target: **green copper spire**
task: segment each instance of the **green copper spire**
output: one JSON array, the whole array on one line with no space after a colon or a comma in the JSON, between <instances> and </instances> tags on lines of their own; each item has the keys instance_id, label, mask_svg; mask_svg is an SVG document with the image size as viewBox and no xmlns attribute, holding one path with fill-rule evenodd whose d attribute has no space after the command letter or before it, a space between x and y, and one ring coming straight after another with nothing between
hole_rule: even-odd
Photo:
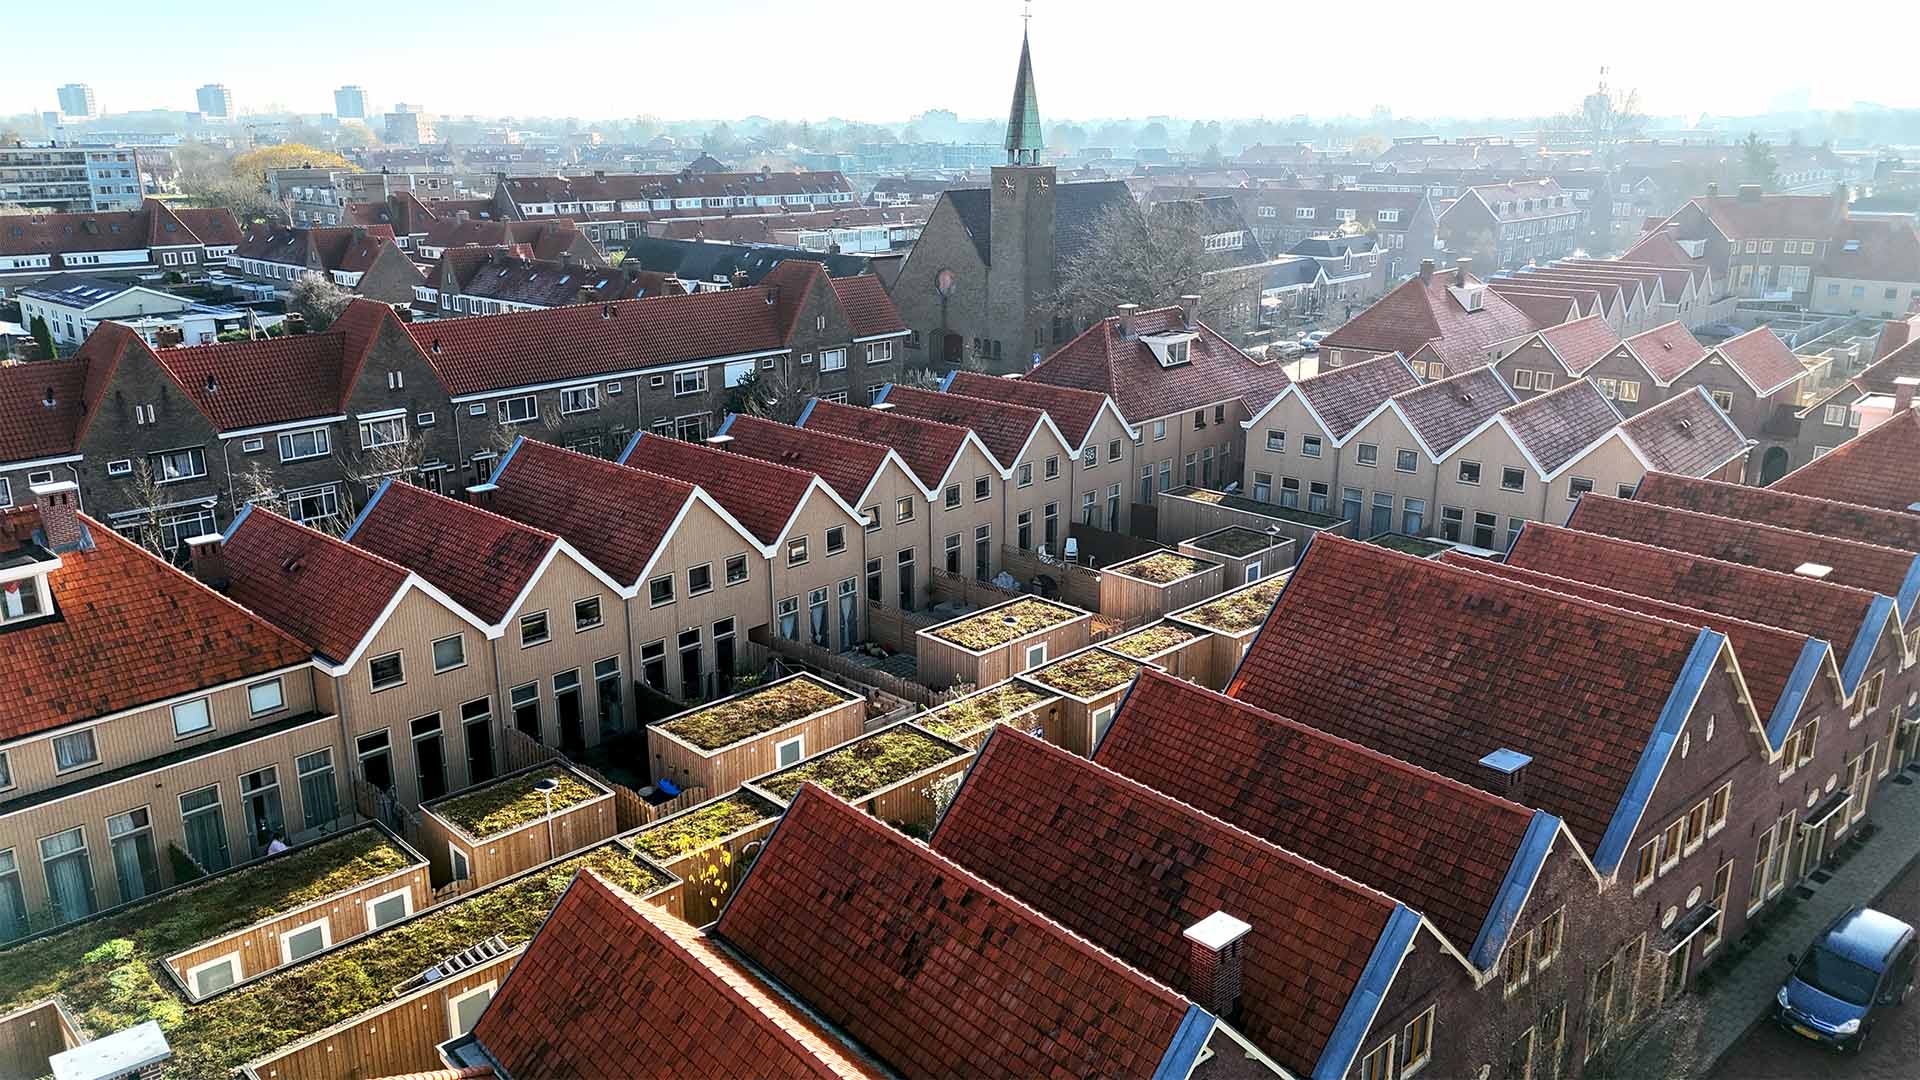
<instances>
[{"instance_id":1,"label":"green copper spire","mask_svg":"<svg viewBox=\"0 0 1920 1080\"><path fill-rule=\"evenodd\" d=\"M1038 165L1040 152L1044 146L1027 36L1023 31L1022 48L1006 133L1005 142L1009 164Z\"/></svg>"}]
</instances>

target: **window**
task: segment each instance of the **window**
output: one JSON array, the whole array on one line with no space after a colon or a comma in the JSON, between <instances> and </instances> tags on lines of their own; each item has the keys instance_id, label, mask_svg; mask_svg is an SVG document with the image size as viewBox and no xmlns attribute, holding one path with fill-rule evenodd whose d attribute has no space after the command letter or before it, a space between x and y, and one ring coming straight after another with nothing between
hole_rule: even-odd
<instances>
[{"instance_id":1,"label":"window","mask_svg":"<svg viewBox=\"0 0 1920 1080\"><path fill-rule=\"evenodd\" d=\"M948 486L943 493L944 507L948 510L958 508L961 504L961 490L958 484Z\"/></svg>"},{"instance_id":2,"label":"window","mask_svg":"<svg viewBox=\"0 0 1920 1080\"><path fill-rule=\"evenodd\" d=\"M394 416L374 420L364 421L359 425L362 449L373 449L405 442L405 416Z\"/></svg>"},{"instance_id":3,"label":"window","mask_svg":"<svg viewBox=\"0 0 1920 1080\"><path fill-rule=\"evenodd\" d=\"M1508 466L1502 468L1501 486L1503 490L1516 491L1523 491L1525 486L1525 473L1523 469Z\"/></svg>"},{"instance_id":4,"label":"window","mask_svg":"<svg viewBox=\"0 0 1920 1080\"><path fill-rule=\"evenodd\" d=\"M1045 458L1043 478L1050 481L1060 476L1060 458L1056 455Z\"/></svg>"},{"instance_id":5,"label":"window","mask_svg":"<svg viewBox=\"0 0 1920 1080\"><path fill-rule=\"evenodd\" d=\"M707 388L707 371L703 368L675 372L673 376L673 392L675 396L686 396L705 392Z\"/></svg>"},{"instance_id":6,"label":"window","mask_svg":"<svg viewBox=\"0 0 1920 1080\"><path fill-rule=\"evenodd\" d=\"M1431 1006L1403 1028L1400 1045L1400 1076L1404 1078L1412 1075L1425 1065L1431 1058L1435 1008Z\"/></svg>"},{"instance_id":7,"label":"window","mask_svg":"<svg viewBox=\"0 0 1920 1080\"><path fill-rule=\"evenodd\" d=\"M11 777L10 765L8 755L4 752L0 752L0 792L13 787L13 781Z\"/></svg>"},{"instance_id":8,"label":"window","mask_svg":"<svg viewBox=\"0 0 1920 1080\"><path fill-rule=\"evenodd\" d=\"M1392 1080L1396 1045L1395 1039L1391 1037L1361 1059L1360 1080ZM1310 216L1311 210L1303 207Z\"/></svg>"},{"instance_id":9,"label":"window","mask_svg":"<svg viewBox=\"0 0 1920 1080\"><path fill-rule=\"evenodd\" d=\"M434 426L436 422L436 417L434 412L422 412L415 415L415 422L417 427L425 428Z\"/></svg>"},{"instance_id":10,"label":"window","mask_svg":"<svg viewBox=\"0 0 1920 1080\"><path fill-rule=\"evenodd\" d=\"M387 373L386 379L389 390L399 390L404 388L404 376L403 372L396 370L392 370Z\"/></svg>"},{"instance_id":11,"label":"window","mask_svg":"<svg viewBox=\"0 0 1920 1080\"><path fill-rule=\"evenodd\" d=\"M1530 1026L1517 1038L1510 1043L1505 1075L1508 1080L1532 1080L1532 1063L1534 1044L1534 1030Z\"/></svg>"},{"instance_id":12,"label":"window","mask_svg":"<svg viewBox=\"0 0 1920 1080\"><path fill-rule=\"evenodd\" d=\"M830 556L843 552L846 548L844 526L834 526L826 530L825 537L825 546L826 554Z\"/></svg>"},{"instance_id":13,"label":"window","mask_svg":"<svg viewBox=\"0 0 1920 1080\"><path fill-rule=\"evenodd\" d=\"M802 536L789 540L786 552L786 564L791 567L801 565L808 561L808 537Z\"/></svg>"},{"instance_id":14,"label":"window","mask_svg":"<svg viewBox=\"0 0 1920 1080\"><path fill-rule=\"evenodd\" d=\"M1510 944L1506 950L1503 971L1505 979L1505 994L1511 995L1530 981L1533 955L1534 931L1529 931Z\"/></svg>"},{"instance_id":15,"label":"window","mask_svg":"<svg viewBox=\"0 0 1920 1080\"><path fill-rule=\"evenodd\" d=\"M1421 499L1408 498L1403 501L1403 511L1402 532L1410 536L1422 536L1424 531L1425 501Z\"/></svg>"},{"instance_id":16,"label":"window","mask_svg":"<svg viewBox=\"0 0 1920 1080\"><path fill-rule=\"evenodd\" d=\"M368 663L371 689L375 692L403 684L404 677L401 653L395 652L370 659Z\"/></svg>"},{"instance_id":17,"label":"window","mask_svg":"<svg viewBox=\"0 0 1920 1080\"><path fill-rule=\"evenodd\" d=\"M449 1038L459 1038L471 1031L490 1002L496 988L496 982L490 982L448 999Z\"/></svg>"},{"instance_id":18,"label":"window","mask_svg":"<svg viewBox=\"0 0 1920 1080\"><path fill-rule=\"evenodd\" d=\"M546 642L551 638L547 612L541 611L520 618L519 627L521 648L529 648Z\"/></svg>"},{"instance_id":19,"label":"window","mask_svg":"<svg viewBox=\"0 0 1920 1080\"><path fill-rule=\"evenodd\" d=\"M747 555L742 554L728 557L725 564L725 585L732 586L746 582L749 578L749 568Z\"/></svg>"},{"instance_id":20,"label":"window","mask_svg":"<svg viewBox=\"0 0 1920 1080\"><path fill-rule=\"evenodd\" d=\"M1714 792L1708 803L1707 816L1707 835L1713 835L1726 825L1729 811L1732 785L1730 781Z\"/></svg>"},{"instance_id":21,"label":"window","mask_svg":"<svg viewBox=\"0 0 1920 1080\"><path fill-rule=\"evenodd\" d=\"M200 447L156 453L151 460L153 474L157 483L169 483L206 476L205 454Z\"/></svg>"},{"instance_id":22,"label":"window","mask_svg":"<svg viewBox=\"0 0 1920 1080\"><path fill-rule=\"evenodd\" d=\"M1560 955L1564 941L1565 919L1565 909L1561 908L1546 917L1542 922L1537 932L1538 938L1535 948L1535 961L1537 970L1545 970Z\"/></svg>"},{"instance_id":23,"label":"window","mask_svg":"<svg viewBox=\"0 0 1920 1080\"><path fill-rule=\"evenodd\" d=\"M324 918L319 921L295 929L280 935L282 964L290 964L321 951L331 945L329 921Z\"/></svg>"},{"instance_id":24,"label":"window","mask_svg":"<svg viewBox=\"0 0 1920 1080\"><path fill-rule=\"evenodd\" d=\"M434 673L438 674L465 666L464 641L463 633L432 641L432 646Z\"/></svg>"},{"instance_id":25,"label":"window","mask_svg":"<svg viewBox=\"0 0 1920 1080\"><path fill-rule=\"evenodd\" d=\"M1269 429L1266 433L1266 446L1268 451L1276 453L1285 453L1286 435L1285 431Z\"/></svg>"},{"instance_id":26,"label":"window","mask_svg":"<svg viewBox=\"0 0 1920 1080\"><path fill-rule=\"evenodd\" d=\"M672 574L667 574L648 581L650 606L656 607L669 604L674 602L674 578Z\"/></svg>"},{"instance_id":27,"label":"window","mask_svg":"<svg viewBox=\"0 0 1920 1080\"><path fill-rule=\"evenodd\" d=\"M1730 412L1733 406L1733 397L1731 391L1713 390L1711 396L1716 405L1724 412Z\"/></svg>"},{"instance_id":28,"label":"window","mask_svg":"<svg viewBox=\"0 0 1920 1080\"><path fill-rule=\"evenodd\" d=\"M1408 449L1399 449L1396 453L1396 470L1405 473L1412 473L1416 471L1417 465L1417 457L1415 451Z\"/></svg>"},{"instance_id":29,"label":"window","mask_svg":"<svg viewBox=\"0 0 1920 1080\"><path fill-rule=\"evenodd\" d=\"M820 354L820 370L824 372L844 370L846 366L847 352L845 348L823 350Z\"/></svg>"},{"instance_id":30,"label":"window","mask_svg":"<svg viewBox=\"0 0 1920 1080\"><path fill-rule=\"evenodd\" d=\"M1152 438L1156 441L1160 441L1165 439L1167 435L1167 425L1165 419L1153 421L1152 430Z\"/></svg>"},{"instance_id":31,"label":"window","mask_svg":"<svg viewBox=\"0 0 1920 1080\"><path fill-rule=\"evenodd\" d=\"M1100 464L1098 448L1093 445L1088 445L1083 450L1081 456L1081 462L1084 468L1090 469L1095 468Z\"/></svg>"},{"instance_id":32,"label":"window","mask_svg":"<svg viewBox=\"0 0 1920 1080\"><path fill-rule=\"evenodd\" d=\"M601 599L597 596L574 601L575 632L580 632L595 628L602 625L603 620Z\"/></svg>"},{"instance_id":33,"label":"window","mask_svg":"<svg viewBox=\"0 0 1920 1080\"><path fill-rule=\"evenodd\" d=\"M202 698L173 705L170 710L176 737L184 737L201 733L212 729L213 725L208 699Z\"/></svg>"},{"instance_id":34,"label":"window","mask_svg":"<svg viewBox=\"0 0 1920 1080\"><path fill-rule=\"evenodd\" d=\"M1594 481L1588 478L1574 476L1569 478L1568 495L1568 501L1576 501L1580 496L1593 490Z\"/></svg>"},{"instance_id":35,"label":"window","mask_svg":"<svg viewBox=\"0 0 1920 1080\"><path fill-rule=\"evenodd\" d=\"M885 363L892 360L894 343L889 340L869 344L866 348L866 363L871 364Z\"/></svg>"},{"instance_id":36,"label":"window","mask_svg":"<svg viewBox=\"0 0 1920 1080\"><path fill-rule=\"evenodd\" d=\"M279 458L284 462L324 456L330 452L330 433L326 428L297 432L283 433L278 436Z\"/></svg>"},{"instance_id":37,"label":"window","mask_svg":"<svg viewBox=\"0 0 1920 1080\"><path fill-rule=\"evenodd\" d=\"M411 914L411 895L406 889L386 894L365 903L365 909L367 926L370 931L382 928L397 922Z\"/></svg>"},{"instance_id":38,"label":"window","mask_svg":"<svg viewBox=\"0 0 1920 1080\"><path fill-rule=\"evenodd\" d=\"M976 502L988 499L991 495L990 477L982 476L975 478L973 485L973 498ZM1095 452L1097 456L1097 448Z\"/></svg>"},{"instance_id":39,"label":"window","mask_svg":"<svg viewBox=\"0 0 1920 1080\"><path fill-rule=\"evenodd\" d=\"M1658 858L1659 842L1657 838L1642 845L1638 852L1634 880L1634 892L1637 894L1652 883L1655 877Z\"/></svg>"},{"instance_id":40,"label":"window","mask_svg":"<svg viewBox=\"0 0 1920 1080\"><path fill-rule=\"evenodd\" d=\"M1513 374L1513 388L1519 390L1530 390L1532 386L1532 371L1524 369L1516 369Z\"/></svg>"},{"instance_id":41,"label":"window","mask_svg":"<svg viewBox=\"0 0 1920 1080\"><path fill-rule=\"evenodd\" d=\"M322 749L296 758L296 765L306 829L314 829L331 824L338 817L337 796L330 750Z\"/></svg>"},{"instance_id":42,"label":"window","mask_svg":"<svg viewBox=\"0 0 1920 1080\"><path fill-rule=\"evenodd\" d=\"M1378 459L1378 446L1373 444L1362 443L1357 446L1357 461L1359 465L1367 467L1376 467Z\"/></svg>"},{"instance_id":43,"label":"window","mask_svg":"<svg viewBox=\"0 0 1920 1080\"><path fill-rule=\"evenodd\" d=\"M1317 458L1321 456L1322 444L1321 438L1317 436L1304 436L1301 441L1300 451L1303 456Z\"/></svg>"},{"instance_id":44,"label":"window","mask_svg":"<svg viewBox=\"0 0 1920 1080\"><path fill-rule=\"evenodd\" d=\"M569 388L561 390L561 410L563 414L570 414L598 410L598 385L589 386Z\"/></svg>"},{"instance_id":45,"label":"window","mask_svg":"<svg viewBox=\"0 0 1920 1080\"><path fill-rule=\"evenodd\" d=\"M234 985L241 979L241 961L239 953L231 953L189 969L188 979L196 999L203 998Z\"/></svg>"},{"instance_id":46,"label":"window","mask_svg":"<svg viewBox=\"0 0 1920 1080\"><path fill-rule=\"evenodd\" d=\"M290 490L285 494L286 515L291 519L304 525L334 517L340 510L338 491L334 484L304 489Z\"/></svg>"},{"instance_id":47,"label":"window","mask_svg":"<svg viewBox=\"0 0 1920 1080\"><path fill-rule=\"evenodd\" d=\"M804 756L804 736L797 735L789 739L783 740L776 744L776 769L785 768L798 763Z\"/></svg>"},{"instance_id":48,"label":"window","mask_svg":"<svg viewBox=\"0 0 1920 1080\"><path fill-rule=\"evenodd\" d=\"M63 772L84 767L95 763L99 760L96 743L92 729L84 729L54 738L52 744L57 772Z\"/></svg>"},{"instance_id":49,"label":"window","mask_svg":"<svg viewBox=\"0 0 1920 1080\"><path fill-rule=\"evenodd\" d=\"M1018 487L1023 488L1031 486L1033 482L1033 467L1031 463L1023 463L1018 468L1016 476L1016 483Z\"/></svg>"},{"instance_id":50,"label":"window","mask_svg":"<svg viewBox=\"0 0 1920 1080\"><path fill-rule=\"evenodd\" d=\"M1481 465L1477 462L1463 460L1459 463L1457 477L1459 483L1471 485L1479 485L1481 478Z\"/></svg>"},{"instance_id":51,"label":"window","mask_svg":"<svg viewBox=\"0 0 1920 1080\"><path fill-rule=\"evenodd\" d=\"M1662 876L1676 865L1682 856L1685 831L1685 818L1672 822L1664 831L1661 840L1661 859L1659 871Z\"/></svg>"},{"instance_id":52,"label":"window","mask_svg":"<svg viewBox=\"0 0 1920 1080\"><path fill-rule=\"evenodd\" d=\"M1443 539L1453 542L1460 542L1464 524L1464 508L1443 505L1442 512L1441 534Z\"/></svg>"}]
</instances>

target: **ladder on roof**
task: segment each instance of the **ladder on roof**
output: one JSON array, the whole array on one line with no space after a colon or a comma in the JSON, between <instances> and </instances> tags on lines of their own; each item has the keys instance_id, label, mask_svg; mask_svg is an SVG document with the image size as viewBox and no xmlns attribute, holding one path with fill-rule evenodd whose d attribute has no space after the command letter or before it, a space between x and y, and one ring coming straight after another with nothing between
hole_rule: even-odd
<instances>
[{"instance_id":1,"label":"ladder on roof","mask_svg":"<svg viewBox=\"0 0 1920 1080\"><path fill-rule=\"evenodd\" d=\"M454 976L499 957L509 951L502 935L494 935L443 960L396 987L393 992L396 996Z\"/></svg>"}]
</instances>

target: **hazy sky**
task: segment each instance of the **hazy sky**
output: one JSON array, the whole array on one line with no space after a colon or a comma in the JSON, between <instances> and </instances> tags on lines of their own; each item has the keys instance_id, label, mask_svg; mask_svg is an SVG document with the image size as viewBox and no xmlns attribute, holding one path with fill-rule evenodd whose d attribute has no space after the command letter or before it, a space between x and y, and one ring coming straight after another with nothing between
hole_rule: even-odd
<instances>
[{"instance_id":1,"label":"hazy sky","mask_svg":"<svg viewBox=\"0 0 1920 1080\"><path fill-rule=\"evenodd\" d=\"M436 114L705 117L843 118L891 123L928 108L951 108L965 117L1004 116L1019 44L1021 4L1007 0L914 0L888 5L810 0L559 0L415 0L395 5L271 4L233 0L97 0L84 6L86 23L102 32L34 34L32 47L11 49L0 75L0 114L51 110L61 82L90 82L105 112L156 107L191 109L196 85L225 82L242 111L275 102L300 112L332 112L331 90L346 82L365 86L381 108L402 100ZM1910 0L1865 0L1816 8L1770 0L1730 6L1636 0L1553 6L1390 0L1334 4L1249 0L1172 4L1139 0L1041 0L1034 4L1033 45L1043 118L1268 116L1361 114L1380 103L1403 115L1520 115L1560 111L1591 89L1603 64L1617 87L1638 87L1645 110L1657 115L1758 112L1806 93L1814 107L1843 108L1856 100L1920 108L1909 50L1917 16Z\"/></svg>"}]
</instances>

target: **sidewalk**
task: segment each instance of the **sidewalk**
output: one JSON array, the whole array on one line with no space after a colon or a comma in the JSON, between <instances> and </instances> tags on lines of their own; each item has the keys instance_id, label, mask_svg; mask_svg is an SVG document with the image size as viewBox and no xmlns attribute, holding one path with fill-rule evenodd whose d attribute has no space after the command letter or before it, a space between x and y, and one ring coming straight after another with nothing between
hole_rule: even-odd
<instances>
[{"instance_id":1,"label":"sidewalk","mask_svg":"<svg viewBox=\"0 0 1920 1080\"><path fill-rule=\"evenodd\" d=\"M1920 856L1920 766L1909 766L1902 782L1882 781L1869 802L1868 819L1878 829L1824 884L1805 883L1816 891L1770 927L1764 942L1730 969L1721 969L1712 988L1701 994L1704 1016L1694 1076L1704 1076L1766 1017L1786 973L1785 957L1802 949L1839 914L1856 904L1869 903L1883 894Z\"/></svg>"}]
</instances>

